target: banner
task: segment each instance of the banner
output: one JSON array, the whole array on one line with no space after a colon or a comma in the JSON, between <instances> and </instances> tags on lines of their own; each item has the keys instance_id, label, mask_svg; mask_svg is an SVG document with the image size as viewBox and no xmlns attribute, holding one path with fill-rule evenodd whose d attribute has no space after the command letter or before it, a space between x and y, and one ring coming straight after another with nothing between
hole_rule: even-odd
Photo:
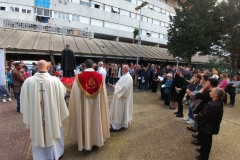
<instances>
[{"instance_id":1,"label":"banner","mask_svg":"<svg viewBox=\"0 0 240 160\"><path fill-rule=\"evenodd\" d=\"M6 85L6 81L5 68L5 60L4 56L5 56L4 54L4 50L2 49L0 49L0 86L5 85Z\"/></svg>"}]
</instances>

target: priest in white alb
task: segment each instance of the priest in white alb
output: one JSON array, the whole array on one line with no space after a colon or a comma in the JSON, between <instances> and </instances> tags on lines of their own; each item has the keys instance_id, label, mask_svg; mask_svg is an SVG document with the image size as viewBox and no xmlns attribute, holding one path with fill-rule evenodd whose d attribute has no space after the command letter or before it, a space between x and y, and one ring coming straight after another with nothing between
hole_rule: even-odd
<instances>
[{"instance_id":1,"label":"priest in white alb","mask_svg":"<svg viewBox=\"0 0 240 160\"><path fill-rule=\"evenodd\" d=\"M21 109L20 111L23 115L23 121L30 130L30 135L32 147L33 160L58 160L60 156L62 156L64 152L64 143L63 124L63 120L68 117L69 113L64 98L66 93L66 89L59 79L50 75L48 72L49 67L48 63L44 60L40 60L37 65L38 72L33 76L26 79L21 89L20 99Z\"/></svg>"},{"instance_id":2,"label":"priest in white alb","mask_svg":"<svg viewBox=\"0 0 240 160\"><path fill-rule=\"evenodd\" d=\"M112 126L110 130L111 132L115 132L120 130L124 128L128 128L128 127L131 123L131 121L133 117L133 82L132 77L129 73L129 66L127 65L123 65L122 68L122 76L116 84L111 86L114 88L114 93L113 98L110 109L110 120L111 126Z\"/></svg>"},{"instance_id":3,"label":"priest in white alb","mask_svg":"<svg viewBox=\"0 0 240 160\"><path fill-rule=\"evenodd\" d=\"M78 150L81 151L84 149L88 151L92 149L92 146L96 146L100 147L104 145L106 138L110 138L110 134L109 130L110 126L109 117L109 109L107 93L103 76L97 72L94 71L93 66L93 60L89 59L85 61L85 66L86 68L83 73L77 75L73 84L70 96L69 106L69 110L70 114L68 120L68 138L78 141Z\"/></svg>"}]
</instances>

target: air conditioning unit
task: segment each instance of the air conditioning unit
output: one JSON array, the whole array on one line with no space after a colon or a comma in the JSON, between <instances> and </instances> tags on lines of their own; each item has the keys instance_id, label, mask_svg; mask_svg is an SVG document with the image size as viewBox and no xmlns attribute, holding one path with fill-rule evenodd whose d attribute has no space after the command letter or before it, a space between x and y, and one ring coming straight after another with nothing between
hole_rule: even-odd
<instances>
[{"instance_id":1,"label":"air conditioning unit","mask_svg":"<svg viewBox=\"0 0 240 160\"><path fill-rule=\"evenodd\" d=\"M66 1L64 1L64 5L67 5L69 3Z\"/></svg>"},{"instance_id":2,"label":"air conditioning unit","mask_svg":"<svg viewBox=\"0 0 240 160\"><path fill-rule=\"evenodd\" d=\"M62 0L59 0L59 3L62 3Z\"/></svg>"}]
</instances>

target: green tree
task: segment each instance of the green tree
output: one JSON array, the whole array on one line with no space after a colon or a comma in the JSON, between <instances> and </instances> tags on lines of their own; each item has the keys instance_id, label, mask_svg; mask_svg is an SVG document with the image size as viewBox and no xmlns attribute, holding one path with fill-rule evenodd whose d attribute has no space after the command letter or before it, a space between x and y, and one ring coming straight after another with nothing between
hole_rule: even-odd
<instances>
[{"instance_id":1,"label":"green tree","mask_svg":"<svg viewBox=\"0 0 240 160\"><path fill-rule=\"evenodd\" d=\"M222 21L219 15L220 9L215 6L216 0L178 0L179 8L175 8L176 16L170 16L170 20L172 23L168 32L168 41L167 46L168 50L171 55L180 57L184 60L190 65L191 63L192 56L196 54L203 55L207 55L212 54L218 52L218 48L214 46L219 46L219 40L221 39L222 25L221 26Z\"/></svg>"},{"instance_id":2,"label":"green tree","mask_svg":"<svg viewBox=\"0 0 240 160\"><path fill-rule=\"evenodd\" d=\"M135 41L137 36L138 36L139 32L139 29L135 28L133 32L133 45Z\"/></svg>"},{"instance_id":3,"label":"green tree","mask_svg":"<svg viewBox=\"0 0 240 160\"><path fill-rule=\"evenodd\" d=\"M228 56L225 56L226 61L228 61L230 66L233 68L237 68L240 69L240 1L238 0L228 0L228 2L222 2L219 6L219 7L221 10L221 18L223 22L224 31L222 35L222 41L221 47L222 45L223 50L225 50Z\"/></svg>"}]
</instances>

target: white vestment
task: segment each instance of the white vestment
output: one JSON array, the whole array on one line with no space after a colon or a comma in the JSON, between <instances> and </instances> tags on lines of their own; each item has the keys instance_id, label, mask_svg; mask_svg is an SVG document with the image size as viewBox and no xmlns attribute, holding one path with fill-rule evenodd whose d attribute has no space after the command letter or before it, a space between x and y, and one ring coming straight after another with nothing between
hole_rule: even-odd
<instances>
[{"instance_id":1,"label":"white vestment","mask_svg":"<svg viewBox=\"0 0 240 160\"><path fill-rule=\"evenodd\" d=\"M30 137L32 141L33 157L37 157L38 160L49 160L51 156L56 160L63 154L64 147L64 143L62 143L64 140L62 129L63 125L62 121L68 117L69 113L65 101L66 88L60 81L58 78L52 76L48 73L36 73L34 76L27 78L23 84L20 97L21 113L23 113L23 121L30 130ZM55 153L56 149L59 149L58 153ZM38 157L40 152L43 156Z\"/></svg>"},{"instance_id":2,"label":"white vestment","mask_svg":"<svg viewBox=\"0 0 240 160\"><path fill-rule=\"evenodd\" d=\"M131 121L133 117L133 81L131 76L128 71L126 74L122 75L122 76L116 84L114 91L113 99L111 104L110 111L110 122L113 128L113 129L118 130L122 128L122 127L127 128Z\"/></svg>"},{"instance_id":3,"label":"white vestment","mask_svg":"<svg viewBox=\"0 0 240 160\"><path fill-rule=\"evenodd\" d=\"M98 73L100 73L103 77L105 82L106 76L106 71L103 67L99 67L98 69Z\"/></svg>"},{"instance_id":4,"label":"white vestment","mask_svg":"<svg viewBox=\"0 0 240 160\"><path fill-rule=\"evenodd\" d=\"M69 109L70 115L68 119L68 129L67 134L68 138L78 141L78 150L81 151L84 149L87 150L91 150L92 146L96 146L100 147L104 145L106 138L110 138L110 134L109 127L110 129L109 114L109 109L107 93L105 83L102 77L102 85L100 90L98 94L97 94L92 98L88 98L84 92L79 85L78 78L75 78L71 92L70 97L69 105ZM81 74L85 74L89 72L96 72L92 69L88 68Z\"/></svg>"}]
</instances>

